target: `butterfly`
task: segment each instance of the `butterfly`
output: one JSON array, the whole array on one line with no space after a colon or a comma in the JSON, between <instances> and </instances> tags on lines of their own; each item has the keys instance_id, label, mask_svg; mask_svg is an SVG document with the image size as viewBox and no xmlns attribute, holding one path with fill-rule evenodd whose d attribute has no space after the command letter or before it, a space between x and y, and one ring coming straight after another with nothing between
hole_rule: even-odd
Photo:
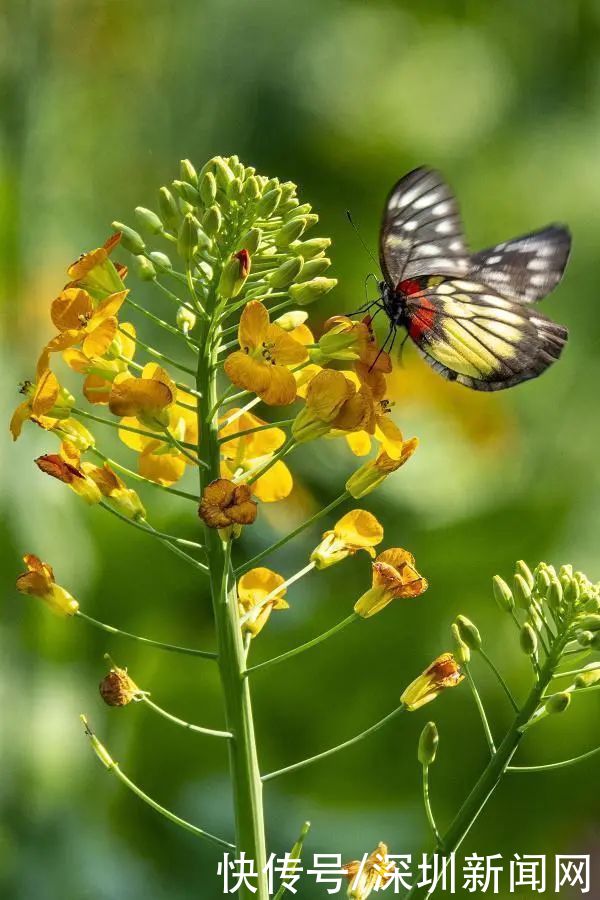
<instances>
[{"instance_id":1,"label":"butterfly","mask_svg":"<svg viewBox=\"0 0 600 900\"><path fill-rule=\"evenodd\" d=\"M564 225L553 225L470 255L467 248L456 199L438 171L422 166L399 179L387 198L380 234L380 262L384 280L378 283L380 295L374 303L388 315L391 329L385 343L394 342L398 328L403 326L429 365L447 379L477 390L490 391L504 389L538 376L559 357L568 337L567 329L541 314L535 304L555 289L564 272L571 246L570 232Z\"/></svg>"}]
</instances>

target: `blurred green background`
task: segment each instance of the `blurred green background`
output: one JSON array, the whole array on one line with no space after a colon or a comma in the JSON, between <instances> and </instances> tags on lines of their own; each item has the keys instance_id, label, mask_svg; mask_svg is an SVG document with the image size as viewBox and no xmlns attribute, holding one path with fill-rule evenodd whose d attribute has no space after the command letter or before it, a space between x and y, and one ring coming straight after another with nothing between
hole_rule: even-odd
<instances>
[{"instance_id":1,"label":"blurred green background","mask_svg":"<svg viewBox=\"0 0 600 900\"><path fill-rule=\"evenodd\" d=\"M155 206L156 188L177 175L178 159L234 153L266 174L292 179L321 215L320 232L334 237L332 257L340 285L328 303L313 311L312 324L360 304L370 262L344 218L349 207L369 244L375 245L383 198L394 180L417 164L441 167L460 197L469 240L475 249L557 220L570 223L575 246L566 279L543 309L568 326L572 335L563 359L540 379L498 396L479 396L433 377L408 349L394 379L397 422L423 442L417 456L368 503L386 527L386 544L409 547L432 587L415 603L398 603L305 656L255 678L255 708L263 770L277 768L350 736L392 709L403 686L449 644L449 624L460 611L477 621L489 650L517 691L526 689L528 665L490 595L491 575L511 573L514 560L571 562L597 580L600 481L598 475L600 152L600 1L474 2L272 2L117 0L7 0L0 10L0 70L3 128L0 144L0 271L3 321L2 406L5 423L50 328L47 309L75 255L104 241L113 218L131 222L133 206ZM54 439L29 426L18 444L2 441L0 543L6 596L0 621L0 894L9 900L175 900L222 895L215 873L218 854L153 814L100 768L83 737L77 715L84 710L124 770L158 800L217 833L232 834L223 748L217 742L184 733L140 706L109 711L97 695L107 649L159 703L185 718L217 727L221 721L218 684L212 664L153 652L55 618L13 589L23 551L49 560L89 614L141 633L210 648L213 636L206 590L165 551L41 475L31 459L56 447ZM485 763L485 745L469 693L465 688L396 723L346 754L269 784L266 799L271 849L289 849L305 817L314 823L306 851L357 857L383 839L393 852L419 852L426 836L415 750L425 720L434 716L441 733L440 753L432 775L434 804L441 825L448 822ZM592 760L576 769L506 780L463 847L481 853L593 853L598 847L598 763ZM304 580L290 595L291 609L274 617L253 648L256 661L293 646L344 617L370 578L365 557ZM269 511L238 551L254 552L338 492L341 476L354 465L343 442L320 442L294 456L298 487L290 503ZM550 761L599 743L598 706L594 694L534 732L520 751L523 763ZM154 525L192 537L198 530L192 507L145 492ZM299 569L321 532L318 528L287 546L272 564L288 575ZM479 679L497 728L509 720L505 701L483 670ZM325 896L305 877L300 897ZM98 428L102 448L114 448L113 435Z\"/></svg>"}]
</instances>

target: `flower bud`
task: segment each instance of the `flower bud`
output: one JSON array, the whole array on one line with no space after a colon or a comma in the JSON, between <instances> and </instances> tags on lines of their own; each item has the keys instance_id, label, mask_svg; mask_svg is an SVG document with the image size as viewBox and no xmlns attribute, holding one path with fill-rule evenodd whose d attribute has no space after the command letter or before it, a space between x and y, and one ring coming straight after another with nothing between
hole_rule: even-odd
<instances>
[{"instance_id":1,"label":"flower bud","mask_svg":"<svg viewBox=\"0 0 600 900\"><path fill-rule=\"evenodd\" d=\"M243 189L243 196L250 202L258 200L261 194L260 187L258 181L252 174L251 176L246 178Z\"/></svg>"},{"instance_id":2,"label":"flower bud","mask_svg":"<svg viewBox=\"0 0 600 900\"><path fill-rule=\"evenodd\" d=\"M186 306L180 306L177 312L176 319L177 327L186 335L195 327L197 318L194 312Z\"/></svg>"},{"instance_id":3,"label":"flower bud","mask_svg":"<svg viewBox=\"0 0 600 900\"><path fill-rule=\"evenodd\" d=\"M241 199L243 190L243 186L241 181L239 177L235 177L229 184L227 188L227 196L230 201L238 203Z\"/></svg>"},{"instance_id":4,"label":"flower bud","mask_svg":"<svg viewBox=\"0 0 600 900\"><path fill-rule=\"evenodd\" d=\"M145 248L145 244L139 233L125 224L114 221L111 227L116 231L121 232L121 245L127 250L133 254L138 255L144 252Z\"/></svg>"},{"instance_id":5,"label":"flower bud","mask_svg":"<svg viewBox=\"0 0 600 900\"><path fill-rule=\"evenodd\" d=\"M300 283L292 285L289 290L290 299L294 302L301 306L307 305L315 301L325 294L332 290L337 285L337 279L321 277L317 277L308 282Z\"/></svg>"},{"instance_id":6,"label":"flower bud","mask_svg":"<svg viewBox=\"0 0 600 900\"><path fill-rule=\"evenodd\" d=\"M493 590L494 596L501 610L509 613L514 607L514 599L511 591L508 585L500 576L497 575L493 577Z\"/></svg>"},{"instance_id":7,"label":"flower bud","mask_svg":"<svg viewBox=\"0 0 600 900\"><path fill-rule=\"evenodd\" d=\"M571 564L566 564L561 566L559 570L558 576L562 581L562 577L570 579L573 577L573 568Z\"/></svg>"},{"instance_id":8,"label":"flower bud","mask_svg":"<svg viewBox=\"0 0 600 900\"><path fill-rule=\"evenodd\" d=\"M215 201L217 193L217 182L214 174L209 171L204 174L199 184L199 191L202 202L207 207L211 206Z\"/></svg>"},{"instance_id":9,"label":"flower bud","mask_svg":"<svg viewBox=\"0 0 600 900\"><path fill-rule=\"evenodd\" d=\"M528 583L521 574L517 573L514 578L514 597L517 605L524 609L528 610L531 599L531 589Z\"/></svg>"},{"instance_id":10,"label":"flower bud","mask_svg":"<svg viewBox=\"0 0 600 900\"><path fill-rule=\"evenodd\" d=\"M306 220L302 217L295 217L288 220L275 236L275 243L278 248L285 248L292 242L298 239L302 234L306 227Z\"/></svg>"},{"instance_id":11,"label":"flower bud","mask_svg":"<svg viewBox=\"0 0 600 900\"><path fill-rule=\"evenodd\" d=\"M202 219L202 227L207 236L212 237L220 231L222 224L222 216L220 208L216 205L211 205L206 211Z\"/></svg>"},{"instance_id":12,"label":"flower bud","mask_svg":"<svg viewBox=\"0 0 600 900\"><path fill-rule=\"evenodd\" d=\"M327 238L314 238L300 242L295 242L290 245L293 250L302 256L306 260L310 260L323 254L331 245L331 239Z\"/></svg>"},{"instance_id":13,"label":"flower bud","mask_svg":"<svg viewBox=\"0 0 600 900\"><path fill-rule=\"evenodd\" d=\"M408 711L414 711L435 699L443 690L457 686L464 678L456 661L451 653L446 652L440 656L420 675L405 689L401 696L401 701Z\"/></svg>"},{"instance_id":14,"label":"flower bud","mask_svg":"<svg viewBox=\"0 0 600 900\"><path fill-rule=\"evenodd\" d=\"M578 688L584 688L600 683L600 664L594 663L583 672L578 675L575 680L575 686Z\"/></svg>"},{"instance_id":15,"label":"flower bud","mask_svg":"<svg viewBox=\"0 0 600 900\"><path fill-rule=\"evenodd\" d=\"M455 656L460 665L463 665L470 662L471 654L469 646L463 641L458 627L456 623L451 625L451 630L456 646Z\"/></svg>"},{"instance_id":16,"label":"flower bud","mask_svg":"<svg viewBox=\"0 0 600 900\"><path fill-rule=\"evenodd\" d=\"M223 268L218 287L218 294L225 299L229 299L237 296L242 289L250 272L251 266L251 259L247 250L243 249L232 256Z\"/></svg>"},{"instance_id":17,"label":"flower bud","mask_svg":"<svg viewBox=\"0 0 600 900\"><path fill-rule=\"evenodd\" d=\"M579 598L580 590L578 582L574 579L569 579L564 587L564 599L567 604L573 604L577 602Z\"/></svg>"},{"instance_id":18,"label":"flower bud","mask_svg":"<svg viewBox=\"0 0 600 900\"><path fill-rule=\"evenodd\" d=\"M476 626L466 617L460 614L455 621L462 640L471 650L478 651L482 648L482 641L480 633Z\"/></svg>"},{"instance_id":19,"label":"flower bud","mask_svg":"<svg viewBox=\"0 0 600 900\"><path fill-rule=\"evenodd\" d=\"M439 734L436 726L434 722L428 722L424 727L419 738L418 751L418 759L423 767L431 765L435 760L439 743Z\"/></svg>"},{"instance_id":20,"label":"flower bud","mask_svg":"<svg viewBox=\"0 0 600 900\"><path fill-rule=\"evenodd\" d=\"M256 210L256 214L258 218L267 218L273 215L279 204L281 196L281 188L275 188L265 192L257 205Z\"/></svg>"},{"instance_id":21,"label":"flower bud","mask_svg":"<svg viewBox=\"0 0 600 900\"><path fill-rule=\"evenodd\" d=\"M151 234L159 234L163 232L164 228L163 223L157 214L151 210L143 207L139 206L135 208L134 212L140 225L143 229Z\"/></svg>"},{"instance_id":22,"label":"flower bud","mask_svg":"<svg viewBox=\"0 0 600 900\"><path fill-rule=\"evenodd\" d=\"M565 691L553 695L548 699L544 707L546 713L550 715L562 713L567 710L571 702L571 694Z\"/></svg>"},{"instance_id":23,"label":"flower bud","mask_svg":"<svg viewBox=\"0 0 600 900\"><path fill-rule=\"evenodd\" d=\"M563 602L563 588L559 579L555 576L550 576L550 586L547 599L549 604L552 609L557 610Z\"/></svg>"},{"instance_id":24,"label":"flower bud","mask_svg":"<svg viewBox=\"0 0 600 900\"><path fill-rule=\"evenodd\" d=\"M87 719L84 715L80 715L80 719L83 724L85 733L88 737L92 747L96 755L101 762L109 771L115 768L116 764L104 746L90 729Z\"/></svg>"},{"instance_id":25,"label":"flower bud","mask_svg":"<svg viewBox=\"0 0 600 900\"><path fill-rule=\"evenodd\" d=\"M535 586L539 593L545 597L546 597L550 587L551 581L550 576L546 568L538 567L535 573Z\"/></svg>"},{"instance_id":26,"label":"flower bud","mask_svg":"<svg viewBox=\"0 0 600 900\"><path fill-rule=\"evenodd\" d=\"M590 631L579 631L576 636L577 643L582 647L587 648L591 646L594 640L594 633Z\"/></svg>"},{"instance_id":27,"label":"flower bud","mask_svg":"<svg viewBox=\"0 0 600 900\"><path fill-rule=\"evenodd\" d=\"M135 256L135 270L138 277L143 281L153 281L156 277L156 270L152 262L144 256Z\"/></svg>"},{"instance_id":28,"label":"flower bud","mask_svg":"<svg viewBox=\"0 0 600 900\"><path fill-rule=\"evenodd\" d=\"M165 270L169 271L172 269L172 265L171 261L167 255L159 251L152 251L149 255L151 261L159 270Z\"/></svg>"},{"instance_id":29,"label":"flower bud","mask_svg":"<svg viewBox=\"0 0 600 900\"><path fill-rule=\"evenodd\" d=\"M321 275L328 270L331 265L331 260L328 258L323 256L309 261L305 263L300 274L297 279L298 283L308 281Z\"/></svg>"},{"instance_id":30,"label":"flower bud","mask_svg":"<svg viewBox=\"0 0 600 900\"><path fill-rule=\"evenodd\" d=\"M269 285L275 290L281 290L288 287L295 279L299 274L303 265L303 261L302 257L296 257L286 261L275 270L269 277Z\"/></svg>"},{"instance_id":31,"label":"flower bud","mask_svg":"<svg viewBox=\"0 0 600 900\"><path fill-rule=\"evenodd\" d=\"M187 159L185 159L180 161L180 169L181 179L195 187L198 187L198 176L195 168L191 162Z\"/></svg>"},{"instance_id":32,"label":"flower bud","mask_svg":"<svg viewBox=\"0 0 600 900\"><path fill-rule=\"evenodd\" d=\"M221 157L216 157L211 161L218 186L226 192L230 182L234 180L235 176L228 163Z\"/></svg>"},{"instance_id":33,"label":"flower bud","mask_svg":"<svg viewBox=\"0 0 600 900\"><path fill-rule=\"evenodd\" d=\"M115 707L121 707L127 705L134 700L140 700L143 694L127 673L127 669L122 669L115 666L110 671L99 684L99 690L103 700L107 705Z\"/></svg>"},{"instance_id":34,"label":"flower bud","mask_svg":"<svg viewBox=\"0 0 600 900\"><path fill-rule=\"evenodd\" d=\"M520 635L520 644L522 649L527 655L531 656L535 655L537 648L537 636L533 628L530 623L526 622L522 627Z\"/></svg>"},{"instance_id":35,"label":"flower bud","mask_svg":"<svg viewBox=\"0 0 600 900\"><path fill-rule=\"evenodd\" d=\"M582 617L577 619L577 625L587 631L596 632L600 630L600 614L587 614Z\"/></svg>"},{"instance_id":36,"label":"flower bud","mask_svg":"<svg viewBox=\"0 0 600 900\"><path fill-rule=\"evenodd\" d=\"M177 249L179 254L188 264L192 259L198 245L199 237L199 229L197 221L193 215L189 213L185 215L180 227L177 242Z\"/></svg>"},{"instance_id":37,"label":"flower bud","mask_svg":"<svg viewBox=\"0 0 600 900\"><path fill-rule=\"evenodd\" d=\"M279 325L284 331L292 331L299 326L305 323L308 318L308 312L301 310L292 310L283 314L275 320L275 324Z\"/></svg>"},{"instance_id":38,"label":"flower bud","mask_svg":"<svg viewBox=\"0 0 600 900\"><path fill-rule=\"evenodd\" d=\"M190 184L184 181L175 180L173 183L173 187L181 199L194 207L200 206L201 202L200 194L197 189Z\"/></svg>"},{"instance_id":39,"label":"flower bud","mask_svg":"<svg viewBox=\"0 0 600 900\"><path fill-rule=\"evenodd\" d=\"M281 203L286 203L294 196L297 189L297 185L291 181L287 181L280 185L281 189Z\"/></svg>"},{"instance_id":40,"label":"flower bud","mask_svg":"<svg viewBox=\"0 0 600 900\"><path fill-rule=\"evenodd\" d=\"M237 249L241 249L245 248L252 255L257 252L259 246L262 238L262 232L260 228L252 228L244 234L238 243Z\"/></svg>"},{"instance_id":41,"label":"flower bud","mask_svg":"<svg viewBox=\"0 0 600 900\"><path fill-rule=\"evenodd\" d=\"M173 231L177 228L180 217L179 211L176 200L171 192L168 188L163 186L159 191L159 207L163 224Z\"/></svg>"},{"instance_id":42,"label":"flower bud","mask_svg":"<svg viewBox=\"0 0 600 900\"><path fill-rule=\"evenodd\" d=\"M516 564L516 573L521 575L529 586L530 590L533 590L534 584L534 579L533 575L531 571L527 565L523 560L519 560Z\"/></svg>"}]
</instances>

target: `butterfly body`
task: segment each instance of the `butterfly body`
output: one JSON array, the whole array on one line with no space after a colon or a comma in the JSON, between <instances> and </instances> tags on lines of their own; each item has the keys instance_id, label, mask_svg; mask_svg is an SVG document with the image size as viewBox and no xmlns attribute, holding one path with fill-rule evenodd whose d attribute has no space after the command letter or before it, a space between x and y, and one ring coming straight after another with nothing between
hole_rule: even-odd
<instances>
[{"instance_id":1,"label":"butterfly body","mask_svg":"<svg viewBox=\"0 0 600 900\"><path fill-rule=\"evenodd\" d=\"M389 317L392 341L398 328L403 326L429 364L444 377L478 390L499 390L537 376L559 357L567 338L567 330L539 313L534 303L545 296L560 282L570 248L570 236L566 227L554 225L472 255L467 250L455 197L436 171L422 167L401 178L389 194L380 235L380 258L384 278L380 285L379 305Z\"/></svg>"}]
</instances>

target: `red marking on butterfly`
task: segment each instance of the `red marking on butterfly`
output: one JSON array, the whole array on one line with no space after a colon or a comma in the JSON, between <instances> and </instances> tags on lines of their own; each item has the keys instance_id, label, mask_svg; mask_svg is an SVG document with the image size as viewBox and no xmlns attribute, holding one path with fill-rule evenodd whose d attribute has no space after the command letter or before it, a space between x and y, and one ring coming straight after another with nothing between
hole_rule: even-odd
<instances>
[{"instance_id":1,"label":"red marking on butterfly","mask_svg":"<svg viewBox=\"0 0 600 900\"><path fill-rule=\"evenodd\" d=\"M437 312L433 303L427 297L421 296L419 305L411 309L408 324L408 331L412 339L417 341L425 334L431 331L434 326L437 316Z\"/></svg>"},{"instance_id":2,"label":"red marking on butterfly","mask_svg":"<svg viewBox=\"0 0 600 900\"><path fill-rule=\"evenodd\" d=\"M397 291L409 296L418 293L422 291L422 287L421 283L417 280L413 279L406 279L398 283L396 290Z\"/></svg>"}]
</instances>

